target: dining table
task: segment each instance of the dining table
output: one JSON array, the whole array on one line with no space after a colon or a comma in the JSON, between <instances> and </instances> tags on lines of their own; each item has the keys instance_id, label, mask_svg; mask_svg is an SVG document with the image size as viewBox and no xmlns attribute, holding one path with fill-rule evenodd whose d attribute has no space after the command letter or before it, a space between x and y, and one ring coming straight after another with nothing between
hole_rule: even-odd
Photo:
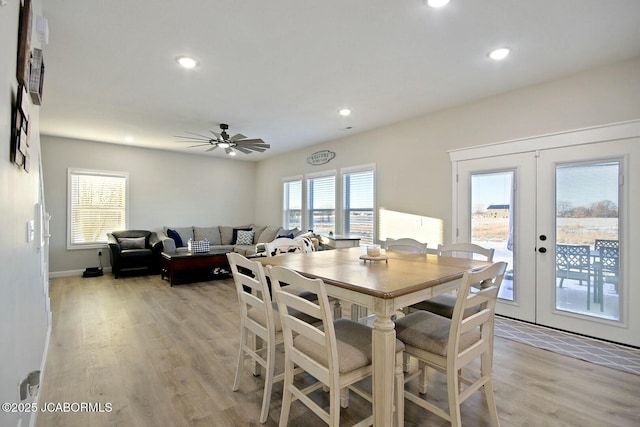
<instances>
[{"instance_id":1,"label":"dining table","mask_svg":"<svg viewBox=\"0 0 640 427\"><path fill-rule=\"evenodd\" d=\"M366 307L375 315L372 333L372 362L373 422L375 427L387 427L393 425L393 392L395 361L395 324L392 318L398 310L443 293L451 292L457 288L465 271L481 268L491 263L471 259L396 251L384 252L374 260L360 259L366 255L366 247L349 248L303 253L292 253L273 257L255 258L266 266L281 266L295 271L306 277L323 279L328 295L339 300Z\"/></svg>"}]
</instances>

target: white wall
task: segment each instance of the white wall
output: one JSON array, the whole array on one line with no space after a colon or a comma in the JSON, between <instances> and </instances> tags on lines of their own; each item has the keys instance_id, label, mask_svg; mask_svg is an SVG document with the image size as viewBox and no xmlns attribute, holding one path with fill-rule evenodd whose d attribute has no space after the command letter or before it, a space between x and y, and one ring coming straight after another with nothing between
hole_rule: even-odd
<instances>
[{"instance_id":1,"label":"white wall","mask_svg":"<svg viewBox=\"0 0 640 427\"><path fill-rule=\"evenodd\" d=\"M377 163L377 207L443 219L445 226L444 233L445 241L449 241L451 234L451 167L447 150L640 118L640 57L635 59L587 71L561 79L546 82L372 131L318 145L263 161L258 164L256 179L256 222L271 223L281 221L282 177L369 163ZM306 157L317 150L333 150L337 157L329 163L321 166L306 165Z\"/></svg>"},{"instance_id":2,"label":"white wall","mask_svg":"<svg viewBox=\"0 0 640 427\"><path fill-rule=\"evenodd\" d=\"M19 402L18 384L30 371L41 369L48 331L48 282L43 270L45 256L36 247L35 242L27 242L27 222L35 219L35 205L40 202L40 164L39 115L38 106L30 106L30 144L31 168L28 174L10 161L10 139L12 115L12 107L15 103L17 90L16 65L19 12L20 1L9 1L6 6L0 8L0 229L3 235L0 251L0 402ZM21 414L1 411L0 416L0 425L10 427L17 425ZM41 0L35 0L32 8L36 13L42 9ZM29 413L21 416L23 425L28 425ZM36 36L32 36L33 46L39 47Z\"/></svg>"},{"instance_id":3,"label":"white wall","mask_svg":"<svg viewBox=\"0 0 640 427\"><path fill-rule=\"evenodd\" d=\"M255 163L236 159L230 160L208 157L198 154L187 154L47 136L42 135L43 171L45 186L45 198L51 215L50 272L66 274L97 266L99 261L95 250L66 250L67 215L67 168L78 168L129 172L129 229L161 230L163 226L179 227L185 226L241 225L253 222L254 202ZM105 251L103 257L103 266L110 267L109 254Z\"/></svg>"}]
</instances>

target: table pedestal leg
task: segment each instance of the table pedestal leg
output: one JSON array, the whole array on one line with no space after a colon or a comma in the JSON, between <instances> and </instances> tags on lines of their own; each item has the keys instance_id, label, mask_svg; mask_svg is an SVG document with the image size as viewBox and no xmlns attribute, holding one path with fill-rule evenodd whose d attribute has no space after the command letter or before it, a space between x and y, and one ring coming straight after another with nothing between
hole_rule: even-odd
<instances>
[{"instance_id":1,"label":"table pedestal leg","mask_svg":"<svg viewBox=\"0 0 640 427\"><path fill-rule=\"evenodd\" d=\"M384 317L378 314L374 322L373 339L373 395L374 427L387 427L393 425L393 405L394 387L395 357L395 335L394 323L389 316Z\"/></svg>"}]
</instances>

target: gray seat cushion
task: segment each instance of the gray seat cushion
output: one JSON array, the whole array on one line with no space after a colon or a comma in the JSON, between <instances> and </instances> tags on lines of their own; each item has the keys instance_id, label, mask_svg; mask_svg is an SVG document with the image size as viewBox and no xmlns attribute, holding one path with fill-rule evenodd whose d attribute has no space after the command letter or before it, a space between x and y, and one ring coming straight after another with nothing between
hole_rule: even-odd
<instances>
[{"instance_id":1,"label":"gray seat cushion","mask_svg":"<svg viewBox=\"0 0 640 427\"><path fill-rule=\"evenodd\" d=\"M255 255L256 251L255 245L251 244L253 245L237 245L233 246L233 251L242 255L246 257L247 256Z\"/></svg>"},{"instance_id":2,"label":"gray seat cushion","mask_svg":"<svg viewBox=\"0 0 640 427\"><path fill-rule=\"evenodd\" d=\"M451 319L426 311L418 311L396 320L396 337L407 345L446 357L451 325ZM460 350L464 350L480 339L480 331L476 329L460 335Z\"/></svg>"},{"instance_id":3,"label":"gray seat cushion","mask_svg":"<svg viewBox=\"0 0 640 427\"><path fill-rule=\"evenodd\" d=\"M339 319L334 322L334 326L337 342L337 349L339 361L339 371L341 375L372 364L372 329L366 325L346 319ZM327 349L323 346L321 346L302 335L299 335L294 338L294 346L326 367L328 362L327 355ZM396 339L396 352L404 351L404 344L400 341Z\"/></svg>"},{"instance_id":4,"label":"gray seat cushion","mask_svg":"<svg viewBox=\"0 0 640 427\"><path fill-rule=\"evenodd\" d=\"M247 311L247 316L251 319L263 326L266 326L266 320L263 312L257 308L253 308ZM282 323L281 318L279 314L277 303L274 301L272 305L274 313L274 324L276 332L282 332ZM292 310L292 315L308 323L314 323L319 320L312 317L296 310Z\"/></svg>"},{"instance_id":5,"label":"gray seat cushion","mask_svg":"<svg viewBox=\"0 0 640 427\"><path fill-rule=\"evenodd\" d=\"M444 294L412 305L411 308L431 312L448 318L452 317L456 301L456 296L449 294ZM480 307L476 306L477 307L468 307L465 311L464 316L465 318L479 311Z\"/></svg>"}]
</instances>

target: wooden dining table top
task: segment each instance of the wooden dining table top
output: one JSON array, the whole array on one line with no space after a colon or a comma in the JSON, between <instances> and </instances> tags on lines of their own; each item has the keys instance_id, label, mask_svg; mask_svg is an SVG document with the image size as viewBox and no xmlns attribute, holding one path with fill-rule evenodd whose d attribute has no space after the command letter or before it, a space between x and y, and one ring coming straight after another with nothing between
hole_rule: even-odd
<instances>
[{"instance_id":1,"label":"wooden dining table top","mask_svg":"<svg viewBox=\"0 0 640 427\"><path fill-rule=\"evenodd\" d=\"M293 253L280 256L259 258L255 259L266 265L281 266L294 270L307 277L321 279L326 283L384 299L391 299L461 278L465 271L486 266L488 262L460 258L395 251L388 251L382 254L389 258L385 261L366 262L359 257L365 254L365 248L356 247L305 253Z\"/></svg>"}]
</instances>

